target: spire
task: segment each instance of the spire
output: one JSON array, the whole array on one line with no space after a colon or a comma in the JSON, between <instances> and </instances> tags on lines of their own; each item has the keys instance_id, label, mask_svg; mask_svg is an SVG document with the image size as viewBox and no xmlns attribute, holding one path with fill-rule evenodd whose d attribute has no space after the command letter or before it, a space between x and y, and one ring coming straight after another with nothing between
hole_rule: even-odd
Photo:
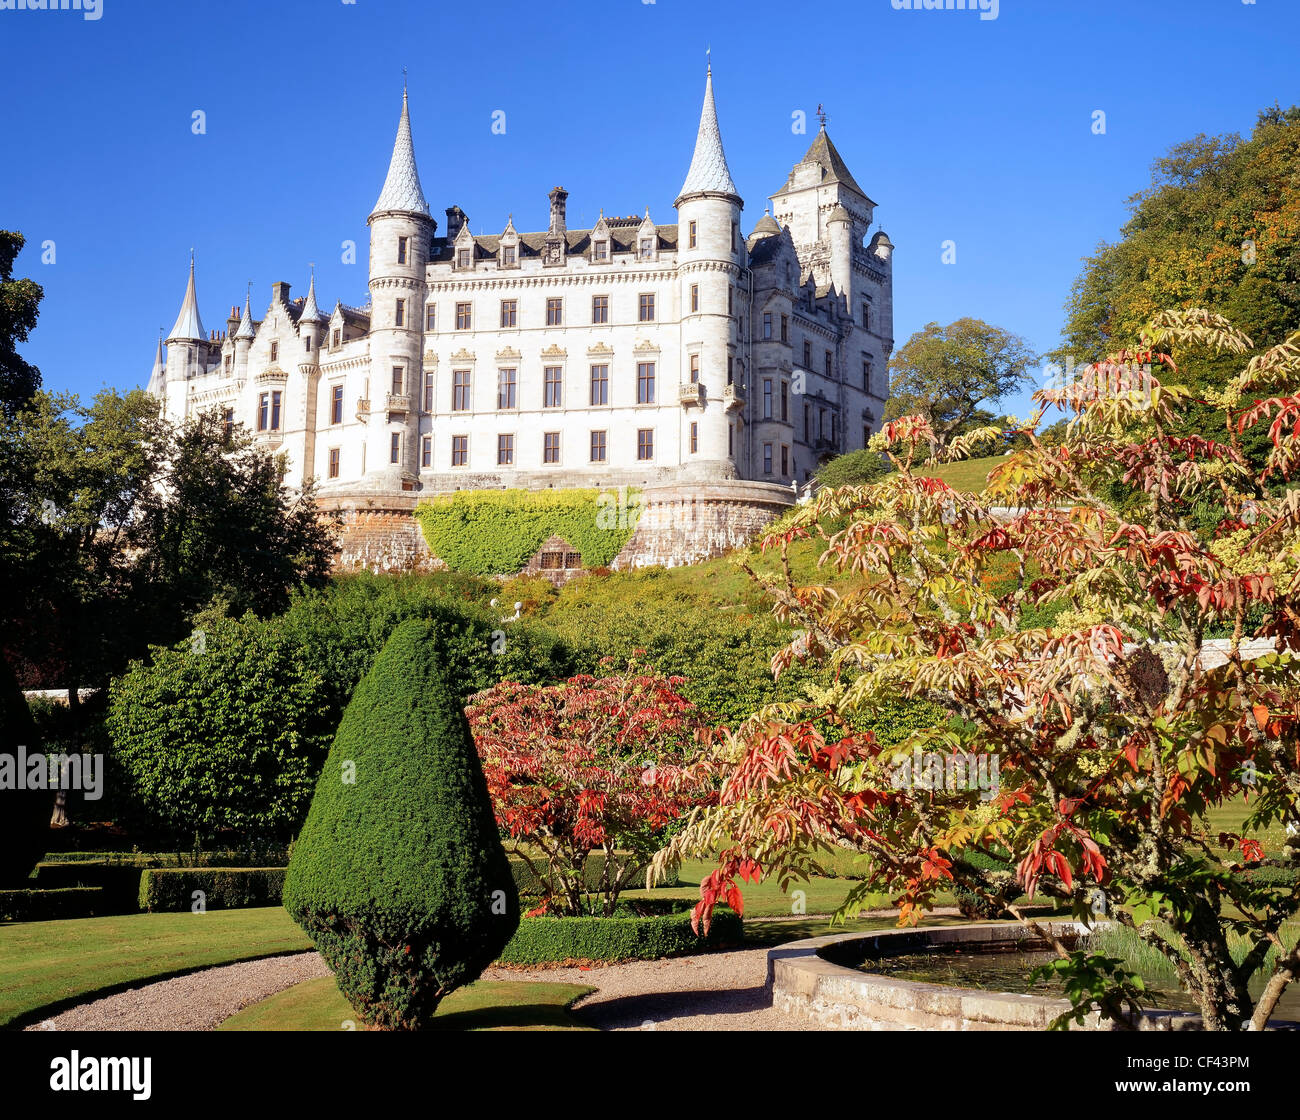
<instances>
[{"instance_id":1,"label":"spire","mask_svg":"<svg viewBox=\"0 0 1300 1120\"><path fill-rule=\"evenodd\" d=\"M191 250L191 260L187 288L178 317L167 339L206 340L207 336L202 325L199 313L196 294L193 250Z\"/></svg>"},{"instance_id":2,"label":"spire","mask_svg":"<svg viewBox=\"0 0 1300 1120\"><path fill-rule=\"evenodd\" d=\"M250 305L250 295L246 293L245 306L242 317L234 337L238 340L251 340L255 338L255 330L251 316Z\"/></svg>"},{"instance_id":3,"label":"spire","mask_svg":"<svg viewBox=\"0 0 1300 1120\"><path fill-rule=\"evenodd\" d=\"M413 148L407 94L404 87L402 109L395 143L386 180L370 217L384 211L397 211L429 216L430 212L420 184Z\"/></svg>"},{"instance_id":4,"label":"spire","mask_svg":"<svg viewBox=\"0 0 1300 1120\"><path fill-rule=\"evenodd\" d=\"M710 63L706 77L706 87L694 154L687 176L675 205L687 196L706 193L727 195L740 199L727 164L720 135L714 98Z\"/></svg>"},{"instance_id":5,"label":"spire","mask_svg":"<svg viewBox=\"0 0 1300 1120\"><path fill-rule=\"evenodd\" d=\"M321 322L325 318L320 312L317 305L314 289L314 269L313 267L308 293L299 317L299 323L308 322Z\"/></svg>"},{"instance_id":6,"label":"spire","mask_svg":"<svg viewBox=\"0 0 1300 1120\"><path fill-rule=\"evenodd\" d=\"M147 387L147 391L152 395L161 397L165 391L166 373L166 366L163 347L162 331L160 327L160 334L157 346L155 361Z\"/></svg>"}]
</instances>

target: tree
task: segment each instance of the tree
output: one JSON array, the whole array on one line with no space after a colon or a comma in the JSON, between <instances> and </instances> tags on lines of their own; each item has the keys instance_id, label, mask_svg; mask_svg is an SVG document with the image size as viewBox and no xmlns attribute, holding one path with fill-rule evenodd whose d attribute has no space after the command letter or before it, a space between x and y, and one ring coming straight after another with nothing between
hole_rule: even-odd
<instances>
[{"instance_id":1,"label":"tree","mask_svg":"<svg viewBox=\"0 0 1300 1120\"><path fill-rule=\"evenodd\" d=\"M571 916L589 912L584 871L589 853L602 851L604 872L598 893L601 914L612 916L620 893L661 845L666 827L688 809L705 802L712 791L682 768L704 723L695 709L674 690L682 682L630 667L626 672L603 677L579 676L553 686L528 686L506 681L472 698L467 714L486 776L498 824L513 840L512 849L550 889L542 908Z\"/></svg>"},{"instance_id":2,"label":"tree","mask_svg":"<svg viewBox=\"0 0 1300 1120\"><path fill-rule=\"evenodd\" d=\"M9 416L28 401L40 386L41 379L39 370L17 354L17 345L26 341L37 320L43 291L40 285L28 278L13 279L13 265L25 242L23 235L15 231L0 230L0 413Z\"/></svg>"},{"instance_id":3,"label":"tree","mask_svg":"<svg viewBox=\"0 0 1300 1120\"><path fill-rule=\"evenodd\" d=\"M286 875L283 901L334 971L338 986L365 1022L388 1029L427 1028L441 1000L454 989L475 979L506 945L519 925L518 899L506 855L499 840L487 788L456 688L441 660L433 627L413 620L399 625L355 693L341 722Z\"/></svg>"},{"instance_id":4,"label":"tree","mask_svg":"<svg viewBox=\"0 0 1300 1120\"><path fill-rule=\"evenodd\" d=\"M802 704L769 709L699 762L702 772L726 775L719 807L696 814L655 863L662 868L688 852L724 852L701 888L700 919L744 877L807 875L825 845L846 841L864 850L868 876L849 893L841 914L855 914L870 891L893 891L905 924L933 905L937 890L957 886L1041 935L1048 934L980 868L1010 862L1021 891L1048 895L1089 921L1103 915L1131 929L1169 960L1211 1029L1261 1028L1300 969L1300 950L1284 932L1300 910L1300 559L1300 491L1269 493L1300 466L1300 333L1250 361L1218 400L1221 440L1175 435L1191 393L1148 372L1176 372L1185 355L1245 353L1251 341L1214 314L1196 310L1159 314L1135 351L1117 353L1097 369L1094 382L1041 391L1037 399L1071 417L1060 445L1044 445L1029 426L1030 446L994 469L984 495L962 494L912 469L935 436L923 417L903 417L884 430L898 472L874 485L823 493L768 543L781 548L802 535L826 536L825 563L869 577L857 591L772 583L777 613L806 629L806 641L777 657L778 668L803 655L826 659L840 679ZM953 717L888 747L847 725L852 716L898 694L935 700ZM1080 980L1080 1007L1114 1015L1136 993L1124 968L1056 941L1060 970ZM1241 449L1241 433L1265 423L1272 450L1263 472L1251 471ZM962 456L999 433L978 432L954 441L949 453ZM1051 625L1026 626L1022 620L1046 605L1065 606ZM1221 825L1221 813L1245 801L1245 819L1237 828ZM1226 634L1224 660L1210 656L1208 636ZM1262 968L1266 986L1254 999L1247 983ZM1219 512L1210 524L1193 518L1208 503ZM1017 516L994 516L994 506L1021 509Z\"/></svg>"},{"instance_id":5,"label":"tree","mask_svg":"<svg viewBox=\"0 0 1300 1120\"><path fill-rule=\"evenodd\" d=\"M886 407L886 420L915 413L925 418L939 450L974 423L989 421L993 416L980 407L997 401L1030 380L1026 371L1038 359L1024 339L1005 330L968 316L945 326L930 322L890 358L891 397Z\"/></svg>"},{"instance_id":6,"label":"tree","mask_svg":"<svg viewBox=\"0 0 1300 1120\"><path fill-rule=\"evenodd\" d=\"M831 459L816 470L816 478L819 486L834 488L850 485L860 485L877 481L889 472L890 468L883 455L870 448L863 448Z\"/></svg>"}]
</instances>

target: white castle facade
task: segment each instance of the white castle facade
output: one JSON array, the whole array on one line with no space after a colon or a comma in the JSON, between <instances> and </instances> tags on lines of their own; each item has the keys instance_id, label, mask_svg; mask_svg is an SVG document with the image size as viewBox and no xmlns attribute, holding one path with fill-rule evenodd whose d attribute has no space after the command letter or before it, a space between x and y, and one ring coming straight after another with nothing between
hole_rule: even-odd
<instances>
[{"instance_id":1,"label":"white castle facade","mask_svg":"<svg viewBox=\"0 0 1300 1120\"><path fill-rule=\"evenodd\" d=\"M692 160L675 203L676 222L601 216L591 229L569 229L563 188L550 191L550 221L544 232L518 232L511 219L497 236L473 235L463 210L449 206L441 233L424 195L415 159L406 94L388 174L370 217L369 298L361 308L337 303L327 316L318 305L313 278L305 297L291 298L289 284L277 283L261 320L232 308L225 330L204 332L197 302L193 262L180 314L157 356L149 386L173 421L211 410L288 456L292 483L315 477L322 503L382 505L384 499L472 488L597 486L684 487L746 481L792 490L829 457L864 446L883 414L892 337L891 242L880 230L868 240L875 204L857 184L823 128L747 237L742 233L742 201L723 152L710 71Z\"/></svg>"}]
</instances>

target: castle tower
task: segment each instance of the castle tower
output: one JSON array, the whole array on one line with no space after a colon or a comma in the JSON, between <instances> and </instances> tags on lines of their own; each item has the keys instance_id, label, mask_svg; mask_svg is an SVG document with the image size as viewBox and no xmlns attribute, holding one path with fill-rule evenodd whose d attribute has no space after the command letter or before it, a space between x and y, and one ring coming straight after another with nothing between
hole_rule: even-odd
<instances>
[{"instance_id":1,"label":"castle tower","mask_svg":"<svg viewBox=\"0 0 1300 1120\"><path fill-rule=\"evenodd\" d=\"M369 415L367 420L366 485L379 488L413 490L418 484L419 406L421 402L423 321L427 288L425 274L431 240L436 227L421 187L413 149L406 89L395 143L384 187L368 220L370 228L369 286L371 298Z\"/></svg>"},{"instance_id":2,"label":"castle tower","mask_svg":"<svg viewBox=\"0 0 1300 1120\"><path fill-rule=\"evenodd\" d=\"M234 380L242 386L247 380L249 356L251 346L256 334L251 315L250 296L246 293L245 307L240 321L234 335Z\"/></svg>"},{"instance_id":3,"label":"castle tower","mask_svg":"<svg viewBox=\"0 0 1300 1120\"><path fill-rule=\"evenodd\" d=\"M710 64L694 153L687 176L674 204L678 212L678 251L681 317L682 445L685 477L703 480L737 478L736 457L740 454L744 356L738 326L744 303L739 281L745 261L745 246L740 235L740 217L743 205L726 162L717 119ZM691 380L693 370L698 370L699 393L694 392Z\"/></svg>"},{"instance_id":4,"label":"castle tower","mask_svg":"<svg viewBox=\"0 0 1300 1120\"><path fill-rule=\"evenodd\" d=\"M201 321L196 295L194 255L192 250L187 286L181 307L174 325L166 339L166 364L165 377L166 395L163 415L185 417L185 402L190 386L190 379L206 371L209 342Z\"/></svg>"},{"instance_id":5,"label":"castle tower","mask_svg":"<svg viewBox=\"0 0 1300 1120\"><path fill-rule=\"evenodd\" d=\"M147 391L161 401L165 401L166 385L166 361L164 352L162 335L160 331L155 360L147 387Z\"/></svg>"},{"instance_id":6,"label":"castle tower","mask_svg":"<svg viewBox=\"0 0 1300 1120\"><path fill-rule=\"evenodd\" d=\"M318 307L315 295L313 269L308 291L297 324L302 347L298 359L298 373L302 387L300 411L297 420L304 433L304 444L302 462L302 479L304 483L315 474L315 444L320 374L319 349L325 334L327 320Z\"/></svg>"}]
</instances>

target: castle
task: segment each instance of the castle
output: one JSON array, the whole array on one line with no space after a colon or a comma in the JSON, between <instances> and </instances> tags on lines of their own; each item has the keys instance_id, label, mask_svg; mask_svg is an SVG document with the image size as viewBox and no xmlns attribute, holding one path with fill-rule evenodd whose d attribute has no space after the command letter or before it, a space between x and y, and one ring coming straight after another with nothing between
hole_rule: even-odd
<instances>
[{"instance_id":1,"label":"castle","mask_svg":"<svg viewBox=\"0 0 1300 1120\"><path fill-rule=\"evenodd\" d=\"M426 561L409 513L422 498L462 488L640 487L645 508L628 563L687 562L740 544L788 504L825 458L863 447L879 422L888 392L886 364L892 347L892 245L882 230L867 238L876 205L854 180L823 126L747 237L741 233L742 201L724 155L709 67L693 156L675 203L676 223L659 224L648 209L641 217L600 217L590 230L567 227L567 191L552 189L547 230L520 233L510 218L499 236L473 235L466 213L452 205L440 236L417 171L406 92L387 178L370 215L369 300L321 311L312 277L305 297L291 298L289 284L277 281L261 320L233 306L224 330L206 332L199 316L193 262L177 322L158 350L149 386L173 421L213 410L287 456L292 483L315 477L320 504L344 516L343 565L406 568Z\"/></svg>"}]
</instances>

